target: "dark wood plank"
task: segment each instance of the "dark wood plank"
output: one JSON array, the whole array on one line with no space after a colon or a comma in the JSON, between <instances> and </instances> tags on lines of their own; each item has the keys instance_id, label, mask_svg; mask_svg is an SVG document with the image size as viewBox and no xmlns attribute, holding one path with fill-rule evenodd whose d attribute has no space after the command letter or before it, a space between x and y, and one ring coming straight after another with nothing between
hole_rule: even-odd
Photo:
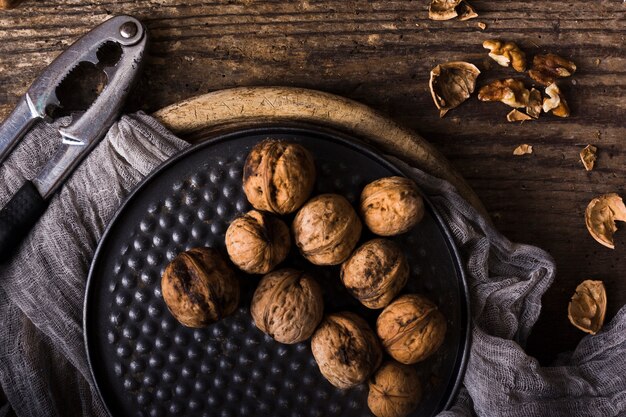
<instances>
[{"instance_id":1,"label":"dark wood plank","mask_svg":"<svg viewBox=\"0 0 626 417\"><path fill-rule=\"evenodd\" d=\"M28 1L18 9L0 12L0 118L4 118L42 68L82 33L112 14L130 13L145 21L150 31L152 42L144 77L127 109L152 111L176 101L213 90L243 85L289 85L319 89L353 98L386 112L389 116L415 129L442 150L468 180L486 205L499 229L514 241L535 244L549 251L558 263L558 278L543 300L542 315L532 335L528 350L547 364L560 351L572 349L583 334L570 325L566 316L567 302L578 282L588 278L605 280L609 296L609 319L626 302L626 282L621 276L626 267L626 234L617 233L617 249L612 251L597 244L587 233L582 216L589 199L604 192L623 192L626 161L626 101L626 8L622 1L473 1L481 16L468 22L434 22L427 19L427 1L236 1L76 1ZM549 117L519 125L505 122L506 105L479 102L474 98L440 120L428 92L428 73L438 63L451 60L469 60L484 70L480 82L515 74L490 62L480 44L487 38L502 38L517 41L530 56L544 52L556 52L574 60L580 69L573 78L561 81L574 114L568 120ZM599 146L597 169L587 174L578 160L578 153L588 142ZM534 144L534 154L515 158L511 151L520 143ZM477 27L478 20L488 24L484 32Z\"/></svg>"}]
</instances>

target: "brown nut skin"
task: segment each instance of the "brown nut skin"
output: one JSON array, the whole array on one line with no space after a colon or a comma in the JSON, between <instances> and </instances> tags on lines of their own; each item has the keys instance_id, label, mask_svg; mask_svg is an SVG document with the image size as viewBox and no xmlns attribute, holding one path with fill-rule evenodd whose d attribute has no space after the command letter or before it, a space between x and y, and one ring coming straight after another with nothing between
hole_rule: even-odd
<instances>
[{"instance_id":1,"label":"brown nut skin","mask_svg":"<svg viewBox=\"0 0 626 417\"><path fill-rule=\"evenodd\" d=\"M435 304L421 295L409 294L400 297L386 307L378 317L376 325L377 333L387 353L399 362L406 364L412 364L422 361L435 353L444 341L447 327L446 320Z\"/></svg>"},{"instance_id":2,"label":"brown nut skin","mask_svg":"<svg viewBox=\"0 0 626 417\"><path fill-rule=\"evenodd\" d=\"M409 274L409 266L406 258L400 247L390 240L377 238L366 242L356 250L347 261L342 264L340 275L343 283L349 292L364 305L372 310L382 308L390 303L406 284Z\"/></svg>"},{"instance_id":3,"label":"brown nut skin","mask_svg":"<svg viewBox=\"0 0 626 417\"><path fill-rule=\"evenodd\" d=\"M294 219L292 228L295 242L301 253L307 260L316 265L338 265L347 259L355 247L361 235L362 226L357 214L349 202L342 196L335 194L323 194L313 198L302 207Z\"/></svg>"},{"instance_id":4,"label":"brown nut skin","mask_svg":"<svg viewBox=\"0 0 626 417\"><path fill-rule=\"evenodd\" d=\"M240 290L239 283L234 271L220 253L212 248L194 248L188 251L178 254L167 266L162 276L161 285L161 291L165 302L172 315L183 325L196 328L206 326L219 320L233 313L238 306Z\"/></svg>"},{"instance_id":5,"label":"brown nut skin","mask_svg":"<svg viewBox=\"0 0 626 417\"><path fill-rule=\"evenodd\" d=\"M372 377L369 382L368 406L373 414L378 417L405 417L411 413L416 408L420 401L422 396L422 387L417 372L414 367L401 364L395 361L386 361Z\"/></svg>"},{"instance_id":6,"label":"brown nut skin","mask_svg":"<svg viewBox=\"0 0 626 417\"><path fill-rule=\"evenodd\" d=\"M287 257L291 244L289 228L283 221L267 213L252 210L232 222L226 232L225 239L227 252L232 262L240 269L251 274L265 274L271 271Z\"/></svg>"},{"instance_id":7,"label":"brown nut skin","mask_svg":"<svg viewBox=\"0 0 626 417\"><path fill-rule=\"evenodd\" d=\"M577 68L574 63L555 54L550 53L543 55L536 55L533 59L533 67L528 72L529 77L541 85L547 86L555 82L559 78L568 77L575 73Z\"/></svg>"},{"instance_id":8,"label":"brown nut skin","mask_svg":"<svg viewBox=\"0 0 626 417\"><path fill-rule=\"evenodd\" d=\"M251 305L251 314L257 327L280 343L291 344L302 342L310 337L322 319L324 305L321 290L315 279L303 272L292 269L282 269L264 276L254 293Z\"/></svg>"},{"instance_id":9,"label":"brown nut skin","mask_svg":"<svg viewBox=\"0 0 626 417\"><path fill-rule=\"evenodd\" d=\"M368 228L374 233L381 236L392 236L404 233L408 231L421 221L424 215L424 203L414 182L407 178L396 176L383 178L369 184L363 189L360 199L360 210L364 221Z\"/></svg>"},{"instance_id":10,"label":"brown nut skin","mask_svg":"<svg viewBox=\"0 0 626 417\"><path fill-rule=\"evenodd\" d=\"M283 215L294 212L304 204L312 192L316 176L316 172L313 158L309 151L300 145L283 141L269 139L259 143L252 149L245 162L243 173L243 188L247 198L255 209Z\"/></svg>"},{"instance_id":11,"label":"brown nut skin","mask_svg":"<svg viewBox=\"0 0 626 417\"><path fill-rule=\"evenodd\" d=\"M378 339L365 320L351 312L342 312L326 316L314 334L311 343L312 353L323 376L333 385L341 389L351 388L365 381L379 366L382 360L382 352Z\"/></svg>"}]
</instances>

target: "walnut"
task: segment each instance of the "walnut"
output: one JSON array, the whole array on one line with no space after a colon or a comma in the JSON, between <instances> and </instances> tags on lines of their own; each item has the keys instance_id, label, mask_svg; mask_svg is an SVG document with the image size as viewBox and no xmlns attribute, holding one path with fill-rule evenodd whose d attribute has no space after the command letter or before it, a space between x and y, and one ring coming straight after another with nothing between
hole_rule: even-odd
<instances>
[{"instance_id":1,"label":"walnut","mask_svg":"<svg viewBox=\"0 0 626 417\"><path fill-rule=\"evenodd\" d=\"M440 111L440 117L443 117L449 110L458 106L470 97L474 91L477 77L480 73L477 67L472 64L465 62L458 61L438 65L431 71L429 84L431 95L436 106Z\"/></svg>"},{"instance_id":2,"label":"walnut","mask_svg":"<svg viewBox=\"0 0 626 417\"><path fill-rule=\"evenodd\" d=\"M293 230L295 242L303 256L312 263L318 265L337 265L346 260L355 247L361 235L362 225L354 209L344 197L334 194L323 194L313 198L303 206L297 214L293 222Z\"/></svg>"},{"instance_id":3,"label":"walnut","mask_svg":"<svg viewBox=\"0 0 626 417\"><path fill-rule=\"evenodd\" d=\"M424 215L424 203L415 183L406 177L393 176L379 179L369 184L363 189L360 199L360 210L364 221L370 230L374 233L381 236L391 236L401 234L408 231L421 221Z\"/></svg>"},{"instance_id":4,"label":"walnut","mask_svg":"<svg viewBox=\"0 0 626 417\"><path fill-rule=\"evenodd\" d=\"M517 72L524 72L526 69L526 55L514 42L503 42L496 40L487 40L483 42L483 47L490 50L489 56L493 59L500 65L506 67L512 66Z\"/></svg>"},{"instance_id":5,"label":"walnut","mask_svg":"<svg viewBox=\"0 0 626 417\"><path fill-rule=\"evenodd\" d=\"M347 261L342 264L340 275L343 283L351 294L367 307L373 309L383 308L393 299L406 284L409 274L409 266L407 260L400 247L392 241L378 238L368 241L356 250Z\"/></svg>"},{"instance_id":6,"label":"walnut","mask_svg":"<svg viewBox=\"0 0 626 417\"><path fill-rule=\"evenodd\" d=\"M435 353L444 341L447 325L444 317L435 304L421 295L409 294L400 297L386 307L377 319L376 327L377 333L387 353L399 362L406 364L412 364L423 360Z\"/></svg>"},{"instance_id":7,"label":"walnut","mask_svg":"<svg viewBox=\"0 0 626 417\"><path fill-rule=\"evenodd\" d=\"M589 171L593 170L597 156L596 158L597 147L593 145L589 144L580 152L580 157L585 169Z\"/></svg>"},{"instance_id":8,"label":"walnut","mask_svg":"<svg viewBox=\"0 0 626 417\"><path fill-rule=\"evenodd\" d=\"M606 311L606 306L607 302L605 288L601 281L586 280L577 286L576 290L568 306L568 317L573 325L581 330L595 335L601 328L603 324Z\"/></svg>"},{"instance_id":9,"label":"walnut","mask_svg":"<svg viewBox=\"0 0 626 417\"><path fill-rule=\"evenodd\" d=\"M539 118L543 108L542 105L543 102L541 92L535 88L531 88L529 95L529 99L528 103L526 107L526 113L530 116L535 119Z\"/></svg>"},{"instance_id":10,"label":"walnut","mask_svg":"<svg viewBox=\"0 0 626 417\"><path fill-rule=\"evenodd\" d=\"M300 145L283 141L269 139L259 143L252 149L245 162L243 174L243 185L244 191L250 203L258 210L267 211L283 215L294 212L308 199L313 189L316 175L315 167L312 156L305 148Z\"/></svg>"},{"instance_id":11,"label":"walnut","mask_svg":"<svg viewBox=\"0 0 626 417\"><path fill-rule=\"evenodd\" d=\"M533 67L528 71L528 75L535 81L542 85L547 86L555 82L557 78L562 78L571 76L577 69L574 63L559 56L551 53L550 54L540 55L536 55L533 59Z\"/></svg>"},{"instance_id":12,"label":"walnut","mask_svg":"<svg viewBox=\"0 0 626 417\"><path fill-rule=\"evenodd\" d=\"M531 120L533 120L533 118L526 114L516 109L511 110L507 115L507 121L512 122L520 121L521 122Z\"/></svg>"},{"instance_id":13,"label":"walnut","mask_svg":"<svg viewBox=\"0 0 626 417\"><path fill-rule=\"evenodd\" d=\"M567 103L564 97L559 89L556 84L552 84L546 87L545 91L549 98L545 98L543 102L543 111L547 113L551 111L553 115L560 117L569 117L570 111Z\"/></svg>"},{"instance_id":14,"label":"walnut","mask_svg":"<svg viewBox=\"0 0 626 417\"><path fill-rule=\"evenodd\" d=\"M378 417L404 417L411 413L416 408L420 401L422 396L422 387L417 372L414 367L405 365L394 361L386 361L373 376L369 382L368 406L373 414Z\"/></svg>"},{"instance_id":15,"label":"walnut","mask_svg":"<svg viewBox=\"0 0 626 417\"><path fill-rule=\"evenodd\" d=\"M601 244L609 248L614 249L613 235L617 229L615 221L626 221L626 208L620 196L614 193L609 193L593 199L589 204L585 213L585 219L587 228L593 238Z\"/></svg>"},{"instance_id":16,"label":"walnut","mask_svg":"<svg viewBox=\"0 0 626 417\"><path fill-rule=\"evenodd\" d=\"M532 145L524 144L518 146L518 147L514 149L513 153L515 156L519 156L527 154L532 154L533 150L533 149Z\"/></svg>"},{"instance_id":17,"label":"walnut","mask_svg":"<svg viewBox=\"0 0 626 417\"><path fill-rule=\"evenodd\" d=\"M478 97L480 101L500 101L512 107L516 108L525 107L529 101L529 90L525 87L523 81L510 78L508 79L494 81L484 86L479 90Z\"/></svg>"},{"instance_id":18,"label":"walnut","mask_svg":"<svg viewBox=\"0 0 626 417\"><path fill-rule=\"evenodd\" d=\"M289 229L283 221L269 214L253 210L233 221L227 229L225 238L227 251L232 262L243 271L253 274L264 274L269 272L285 259L290 249L291 243Z\"/></svg>"},{"instance_id":19,"label":"walnut","mask_svg":"<svg viewBox=\"0 0 626 417\"><path fill-rule=\"evenodd\" d=\"M239 283L235 273L221 254L217 250L210 248L194 248L188 251L178 254L167 266L162 276L161 285L161 291L165 302L172 315L182 324L188 327L202 327L215 322L233 313L239 304Z\"/></svg>"},{"instance_id":20,"label":"walnut","mask_svg":"<svg viewBox=\"0 0 626 417\"><path fill-rule=\"evenodd\" d=\"M351 312L342 312L329 315L324 319L314 334L311 341L311 347L313 355L323 376L333 385L342 389L350 388L364 382L379 366L382 360L382 352L378 339L365 320Z\"/></svg>"},{"instance_id":21,"label":"walnut","mask_svg":"<svg viewBox=\"0 0 626 417\"><path fill-rule=\"evenodd\" d=\"M321 320L323 315L323 301L321 289L315 280L309 275L303 272L292 269L281 269L264 276L254 293L251 305L251 314L257 327L281 343L292 344L302 342L310 337Z\"/></svg>"},{"instance_id":22,"label":"walnut","mask_svg":"<svg viewBox=\"0 0 626 417\"><path fill-rule=\"evenodd\" d=\"M471 19L477 17L478 15L473 7L465 0L431 0L429 7L429 18L432 20L449 20L458 17L462 21Z\"/></svg>"}]
</instances>

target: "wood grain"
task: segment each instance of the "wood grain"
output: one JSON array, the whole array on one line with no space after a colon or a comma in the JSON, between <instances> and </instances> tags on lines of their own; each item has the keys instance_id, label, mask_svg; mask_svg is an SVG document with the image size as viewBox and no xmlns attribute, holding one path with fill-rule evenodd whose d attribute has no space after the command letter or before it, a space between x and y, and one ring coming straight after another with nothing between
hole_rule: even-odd
<instances>
[{"instance_id":1,"label":"wood grain","mask_svg":"<svg viewBox=\"0 0 626 417\"><path fill-rule=\"evenodd\" d=\"M420 133L447 156L479 195L500 230L514 241L535 244L551 252L559 268L556 282L544 297L542 314L527 348L546 364L560 351L573 348L583 335L567 321L567 303L578 282L590 278L606 281L610 318L626 302L626 234L618 231L615 251L601 247L587 234L582 215L589 200L599 193L614 192L625 194L624 177L626 169L626 50L626 4L616 0L552 2L544 1L473 1L480 18L468 21L433 22L427 19L427 1L386 0L374 1L165 1L71 1L26 1L20 8L0 12L0 118L5 117L42 68L80 35L113 14L132 13L145 22L153 38L144 77L127 108L151 111L198 94L236 86L281 85L318 89L361 101ZM468 60L484 71L478 82L515 74L490 62L480 44L489 37L516 41L529 54L555 52L575 61L579 69L575 76L560 83L573 110L571 119L548 117L519 125L505 122L507 107L498 103L480 103L474 98L440 119L428 92L428 72L438 63L451 60ZM586 173L578 159L578 152L589 142L599 146L599 156L596 170ZM522 142L534 145L534 154L521 157L512 156L513 149ZM485 32L477 28L478 21L488 24Z\"/></svg>"}]
</instances>

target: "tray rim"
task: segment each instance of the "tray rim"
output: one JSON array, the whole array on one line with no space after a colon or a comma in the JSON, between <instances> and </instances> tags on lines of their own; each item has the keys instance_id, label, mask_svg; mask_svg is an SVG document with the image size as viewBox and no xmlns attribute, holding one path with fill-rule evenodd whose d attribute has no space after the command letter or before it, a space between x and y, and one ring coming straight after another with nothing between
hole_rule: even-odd
<instances>
[{"instance_id":1,"label":"tray rim","mask_svg":"<svg viewBox=\"0 0 626 417\"><path fill-rule=\"evenodd\" d=\"M333 140L337 140L386 166L390 170L408 176L406 172L388 159L388 155L379 153L378 149L365 140L325 126L317 126L307 123L269 122L264 125L218 133L216 136L204 139L177 153L163 162L148 175L135 185L124 199L107 224L99 240L91 261L85 286L85 294L83 302L83 341L90 375L99 399L104 409L110 417L115 417L109 408L95 374L92 358L93 349L89 350L90 342L87 323L89 314L89 301L92 291L94 276L99 258L107 240L118 218L139 192L165 170L199 149L240 136L257 135L261 132L271 132L285 134L303 133L314 136L322 136ZM439 211L432 203L429 197L423 193L420 188L420 193L428 205L439 228L444 233L446 245L450 251L461 289L461 312L465 314L465 320L461 320L462 329L461 338L464 346L457 350L457 366L458 371L453 384L449 385L445 388L450 394L439 412L448 410L457 397L463 381L467 366L471 344L471 314L469 288L466 274L462 259L449 227L444 221Z\"/></svg>"}]
</instances>

